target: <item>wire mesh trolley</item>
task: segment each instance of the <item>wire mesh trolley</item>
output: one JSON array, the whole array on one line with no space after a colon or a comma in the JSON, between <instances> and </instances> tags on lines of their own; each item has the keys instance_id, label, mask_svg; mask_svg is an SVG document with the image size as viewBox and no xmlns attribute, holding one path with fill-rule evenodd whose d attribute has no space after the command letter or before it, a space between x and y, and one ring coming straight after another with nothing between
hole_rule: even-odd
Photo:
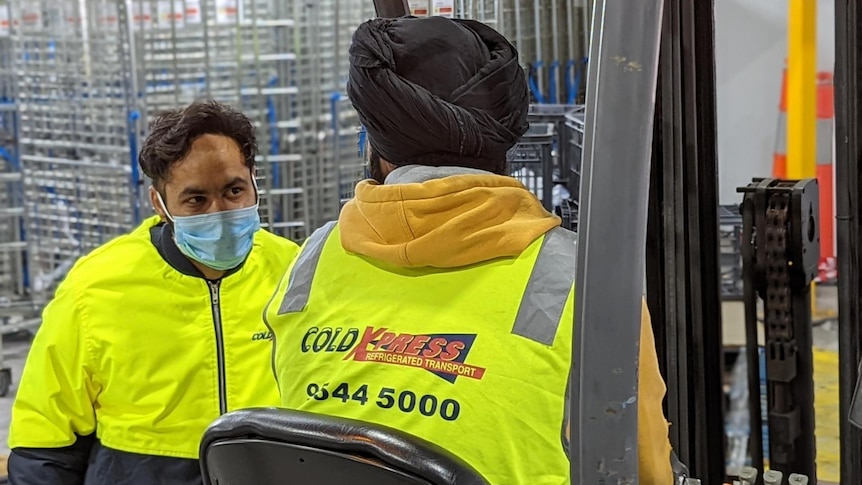
<instances>
[{"instance_id":1,"label":"wire mesh trolley","mask_svg":"<svg viewBox=\"0 0 862 485\"><path fill-rule=\"evenodd\" d=\"M7 0L0 0L0 184L2 188L0 192L0 318L3 333L9 333L28 326L35 322L36 309L29 295L29 279L27 269L26 248L23 219L24 213L23 187L17 145L17 110L14 68L14 54L10 28L10 6ZM4 395L8 385L8 376L0 370L0 395Z\"/></svg>"},{"instance_id":2,"label":"wire mesh trolley","mask_svg":"<svg viewBox=\"0 0 862 485\"><path fill-rule=\"evenodd\" d=\"M130 120L136 111L136 89L132 78L133 62L125 4L104 0L11 0L11 33L18 106L19 158L23 176L25 229L27 234L29 281L36 303L47 301L57 283L80 255L129 230L138 218L140 206L133 151L136 134L130 130Z\"/></svg>"},{"instance_id":3,"label":"wire mesh trolley","mask_svg":"<svg viewBox=\"0 0 862 485\"><path fill-rule=\"evenodd\" d=\"M360 124L356 113L345 94L349 65L349 48L354 30L363 22L374 17L373 3L366 0L319 0L315 2L296 2L294 6L297 20L298 45L297 81L303 88L299 95L299 117L302 121L297 147L307 158L306 169L297 177L309 190L312 224L319 226L337 217L343 200L352 196L352 186L361 176L362 170L355 170L361 163L356 149Z\"/></svg>"},{"instance_id":4,"label":"wire mesh trolley","mask_svg":"<svg viewBox=\"0 0 862 485\"><path fill-rule=\"evenodd\" d=\"M441 4L455 4L456 16L478 20L494 28L505 36L518 48L522 64L528 69L531 93L538 104L574 104L580 101L585 88L585 65L588 45L588 2L581 0L461 0L445 2L430 0L427 11L434 15L440 15ZM425 5L425 1L411 1L414 12Z\"/></svg>"},{"instance_id":5,"label":"wire mesh trolley","mask_svg":"<svg viewBox=\"0 0 862 485\"><path fill-rule=\"evenodd\" d=\"M233 106L249 116L256 128L260 150L256 165L261 198L261 214L263 225L271 231L299 241L309 233L307 187L294 178L304 161L294 142L299 125L295 107L298 88L294 78L296 56L292 49L295 32L291 2L271 0L134 0L132 24L138 65L135 74L142 89L142 103L149 118L158 112L186 105L197 100L212 99Z\"/></svg>"}]
</instances>

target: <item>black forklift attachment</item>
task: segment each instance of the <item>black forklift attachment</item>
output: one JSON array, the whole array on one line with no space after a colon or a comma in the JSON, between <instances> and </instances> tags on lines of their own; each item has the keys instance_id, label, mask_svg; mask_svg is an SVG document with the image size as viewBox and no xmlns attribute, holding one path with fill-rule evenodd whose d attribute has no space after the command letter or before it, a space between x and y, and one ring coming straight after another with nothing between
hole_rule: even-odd
<instances>
[{"instance_id":1,"label":"black forklift attachment","mask_svg":"<svg viewBox=\"0 0 862 485\"><path fill-rule=\"evenodd\" d=\"M741 208L743 219L743 242L742 246L750 416L750 450L753 468L764 469L760 381L760 360L757 313L758 299L763 301L768 422L769 436L769 469L786 473L800 473L815 483L814 400L810 284L817 275L820 247L818 220L819 208L819 186L815 179L796 180L756 179L751 184L737 190L745 194Z\"/></svg>"}]
</instances>

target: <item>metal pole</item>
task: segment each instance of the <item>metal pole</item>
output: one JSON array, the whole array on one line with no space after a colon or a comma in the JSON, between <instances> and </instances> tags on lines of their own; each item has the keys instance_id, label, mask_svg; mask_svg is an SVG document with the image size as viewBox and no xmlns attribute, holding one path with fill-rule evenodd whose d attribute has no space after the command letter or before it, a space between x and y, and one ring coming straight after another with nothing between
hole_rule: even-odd
<instances>
[{"instance_id":1,"label":"metal pole","mask_svg":"<svg viewBox=\"0 0 862 485\"><path fill-rule=\"evenodd\" d=\"M565 92L565 83L559 82L564 78L560 76L561 68L565 73L565 59L561 59L561 41L559 27L558 8L555 6L551 8L552 50L551 66L557 66L557 68L551 68L548 75L554 78L554 82L558 88L554 94L555 99L549 99L549 103L554 104L559 103L561 98L566 99L559 94ZM556 136L562 136L559 132ZM570 32L569 37L572 37Z\"/></svg>"},{"instance_id":2,"label":"metal pole","mask_svg":"<svg viewBox=\"0 0 862 485\"><path fill-rule=\"evenodd\" d=\"M505 22L504 7L501 0L494 0L495 23L496 29L498 32L502 33L506 32L505 28L506 24Z\"/></svg>"},{"instance_id":3,"label":"metal pole","mask_svg":"<svg viewBox=\"0 0 862 485\"><path fill-rule=\"evenodd\" d=\"M175 14L177 13L175 10L177 6L175 1L171 0L170 3L170 39L172 47L171 50L171 59L174 75L173 83L174 85L174 104L177 106L181 106L180 97L180 76L176 74L180 73L180 61L178 57L178 43L176 19Z\"/></svg>"},{"instance_id":4,"label":"metal pole","mask_svg":"<svg viewBox=\"0 0 862 485\"><path fill-rule=\"evenodd\" d=\"M211 56L212 55L209 43L210 39L210 29L209 25L210 19L215 19L218 11L210 12L208 1L201 1L201 14L203 31L203 35L204 69L204 96L211 99L212 95L213 73L211 63L212 63Z\"/></svg>"},{"instance_id":5,"label":"metal pole","mask_svg":"<svg viewBox=\"0 0 862 485\"><path fill-rule=\"evenodd\" d=\"M543 73L545 66L545 61L543 53L542 39L543 37L541 17L542 15L541 0L533 0L533 4L535 45L535 54L534 61L536 64L536 81L541 92L548 93L548 89L545 83L545 77ZM522 47L518 45L519 49Z\"/></svg>"},{"instance_id":6,"label":"metal pole","mask_svg":"<svg viewBox=\"0 0 862 485\"><path fill-rule=\"evenodd\" d=\"M524 51L525 47L522 41L522 35L521 12L521 0L514 0L515 41L515 45L519 51Z\"/></svg>"},{"instance_id":7,"label":"metal pole","mask_svg":"<svg viewBox=\"0 0 862 485\"><path fill-rule=\"evenodd\" d=\"M644 284L648 190L663 0L635 2L610 2L602 0L596 3L594 11L586 108L586 132L583 152L575 315L574 323L570 413L572 424L570 451L572 484L638 483L637 397L638 379L637 365Z\"/></svg>"},{"instance_id":8,"label":"metal pole","mask_svg":"<svg viewBox=\"0 0 862 485\"><path fill-rule=\"evenodd\" d=\"M851 485L862 483L862 428L862 404L858 395L853 402L854 386L859 378L859 363L862 356L862 333L860 329L860 308L862 304L862 281L859 264L862 251L862 228L860 224L860 187L862 180L859 163L862 158L860 112L862 105L860 94L859 76L862 65L862 10L856 1L835 0L836 59L835 76L836 139L835 180L839 276L839 365L841 465L840 475L842 484Z\"/></svg>"},{"instance_id":9,"label":"metal pole","mask_svg":"<svg viewBox=\"0 0 862 485\"><path fill-rule=\"evenodd\" d=\"M745 306L746 360L747 358L749 413L749 451L751 459L751 465L758 470L763 469L764 460L763 451L762 414L760 380L760 363L758 333L757 306L757 282L756 278L754 246L750 242L754 236L755 214L759 208L755 207L756 198L748 198L743 201L743 242L741 249L743 260L743 286ZM758 481L755 476L753 484Z\"/></svg>"},{"instance_id":10,"label":"metal pole","mask_svg":"<svg viewBox=\"0 0 862 485\"><path fill-rule=\"evenodd\" d=\"M590 20L591 21L594 9L593 6L594 0L580 0L583 6L583 9L581 15L583 26L583 31L581 51L585 55L589 53L590 49L590 40L592 37ZM580 59L575 58L577 63Z\"/></svg>"},{"instance_id":11,"label":"metal pole","mask_svg":"<svg viewBox=\"0 0 862 485\"><path fill-rule=\"evenodd\" d=\"M816 29L816 0L790 0L788 40L788 83L787 100L788 104L787 151L787 177L791 179L816 178L816 50L817 46Z\"/></svg>"},{"instance_id":12,"label":"metal pole","mask_svg":"<svg viewBox=\"0 0 862 485\"><path fill-rule=\"evenodd\" d=\"M715 140L715 103L713 9L713 0L670 0L665 2L658 94L653 158L647 252L647 294L656 337L656 345L667 387L667 413L674 450L690 471L705 483L720 483L724 477L721 372L721 307L719 297L717 194L718 185Z\"/></svg>"},{"instance_id":13,"label":"metal pole","mask_svg":"<svg viewBox=\"0 0 862 485\"><path fill-rule=\"evenodd\" d=\"M566 0L566 5L564 10L565 14L565 26L567 34L565 41L566 45L562 47L568 51L558 60L564 62L570 58L575 58L574 51L574 43L576 36L574 28L574 0Z\"/></svg>"}]
</instances>

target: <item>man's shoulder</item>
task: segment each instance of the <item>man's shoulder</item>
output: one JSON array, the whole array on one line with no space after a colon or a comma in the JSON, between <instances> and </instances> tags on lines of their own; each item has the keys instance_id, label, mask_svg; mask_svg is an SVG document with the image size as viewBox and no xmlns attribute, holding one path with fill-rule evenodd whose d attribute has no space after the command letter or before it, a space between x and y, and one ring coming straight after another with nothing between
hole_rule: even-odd
<instances>
[{"instance_id":1,"label":"man's shoulder","mask_svg":"<svg viewBox=\"0 0 862 485\"><path fill-rule=\"evenodd\" d=\"M67 279L70 277L86 275L88 280L97 279L101 277L108 277L113 274L129 271L138 266L141 261L151 262L155 258L160 260L158 252L150 239L149 232L143 232L136 230L130 233L119 236L96 248L79 258L70 270Z\"/></svg>"},{"instance_id":2,"label":"man's shoulder","mask_svg":"<svg viewBox=\"0 0 862 485\"><path fill-rule=\"evenodd\" d=\"M265 230L260 230L255 236L256 251L261 255L263 259L274 264L288 264L295 258L299 251L300 247L296 242Z\"/></svg>"}]
</instances>

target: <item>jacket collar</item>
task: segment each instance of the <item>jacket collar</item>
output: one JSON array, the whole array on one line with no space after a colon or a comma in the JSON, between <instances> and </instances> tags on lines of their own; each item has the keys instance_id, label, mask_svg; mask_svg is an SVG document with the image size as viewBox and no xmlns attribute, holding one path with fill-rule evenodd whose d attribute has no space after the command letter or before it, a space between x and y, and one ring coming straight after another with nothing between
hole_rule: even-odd
<instances>
[{"instance_id":1,"label":"jacket collar","mask_svg":"<svg viewBox=\"0 0 862 485\"><path fill-rule=\"evenodd\" d=\"M150 235L151 241L162 258L174 269L185 275L198 278L207 279L195 266L178 248L174 240L171 225L163 222L150 228ZM245 263L245 260L236 267L225 272L222 279L239 271Z\"/></svg>"},{"instance_id":2,"label":"jacket collar","mask_svg":"<svg viewBox=\"0 0 862 485\"><path fill-rule=\"evenodd\" d=\"M416 183L421 183L451 176L462 175L494 175L490 172L464 167L439 167L416 165L405 165L397 168L391 172L385 179L385 185Z\"/></svg>"}]
</instances>

